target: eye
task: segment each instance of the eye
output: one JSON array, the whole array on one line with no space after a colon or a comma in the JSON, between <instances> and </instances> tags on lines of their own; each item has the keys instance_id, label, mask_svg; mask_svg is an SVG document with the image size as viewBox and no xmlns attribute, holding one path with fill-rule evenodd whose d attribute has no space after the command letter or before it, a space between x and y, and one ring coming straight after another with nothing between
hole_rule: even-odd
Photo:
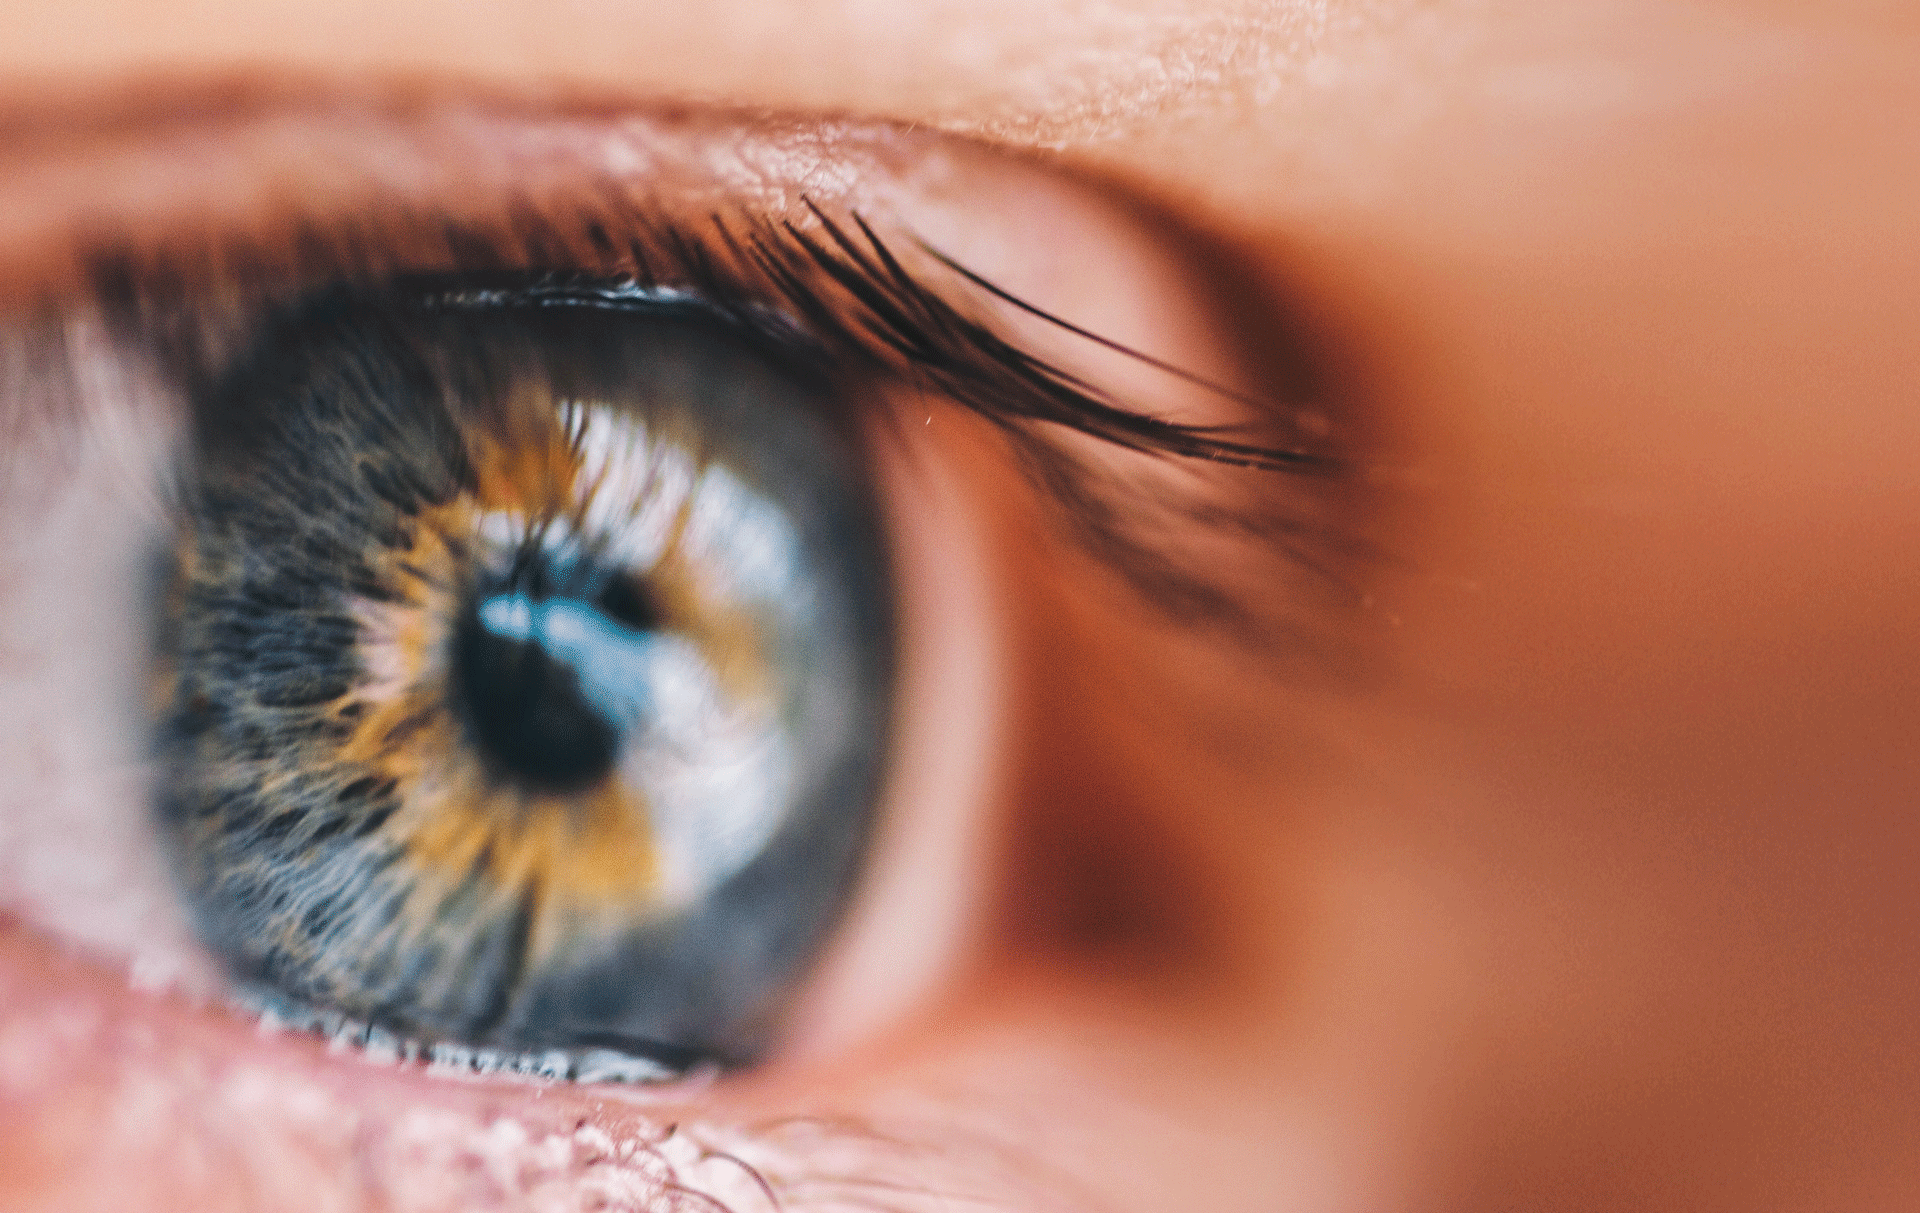
<instances>
[{"instance_id":1,"label":"eye","mask_svg":"<svg viewBox=\"0 0 1920 1213\"><path fill-rule=\"evenodd\" d=\"M700 1060L747 1061L844 900L865 845L888 722L891 640L888 574L863 467L815 384L692 301L608 283L467 290L456 281L302 300L262 323L192 405L193 421L161 609L157 804L199 929L261 1007L289 1022L344 1016L347 1031L409 1056L479 1050L480 1066L589 1080L669 1076Z\"/></svg>"},{"instance_id":2,"label":"eye","mask_svg":"<svg viewBox=\"0 0 1920 1213\"><path fill-rule=\"evenodd\" d=\"M826 167L734 126L498 118L485 140L375 123L352 158L260 196L207 194L57 234L66 254L4 331L22 474L6 486L13 517L46 520L8 536L7 646L47 658L0 689L20 727L0 744L37 782L3 810L6 905L28 921L206 1001L224 1024L232 1007L401 1069L629 1083L862 1055L848 1043L957 1018L965 998L1171 966L1212 910L1192 838L1175 847L1144 801L1168 754L1263 654L1246 645L1284 616L1296 666L1329 655L1343 519L1340 426L1314 401L1275 409L1178 257L1087 188L944 141L841 134ZM1091 745L1145 701L1160 744ZM541 149L516 162L466 155L477 145ZM419 165L480 165L456 188ZM716 146L757 169L715 172ZM1277 533L1315 560L1270 550Z\"/></svg>"}]
</instances>

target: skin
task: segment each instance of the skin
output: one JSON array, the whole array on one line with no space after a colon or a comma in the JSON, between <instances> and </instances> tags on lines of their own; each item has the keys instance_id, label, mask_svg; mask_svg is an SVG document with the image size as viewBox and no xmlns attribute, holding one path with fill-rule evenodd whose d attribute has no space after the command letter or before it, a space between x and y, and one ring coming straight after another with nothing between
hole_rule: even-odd
<instances>
[{"instance_id":1,"label":"skin","mask_svg":"<svg viewBox=\"0 0 1920 1213\"><path fill-rule=\"evenodd\" d=\"M1920 1199L1920 1079L1915 726L1920 704L1919 227L1914 18L1873 4L1209 4L1152 1L808 5L782 0L584 5L373 3L151 6L13 2L0 64L25 147L52 82L83 111L130 82L278 73L325 81L420 79L531 96L590 94L889 119L1035 154L1195 233L1195 289L1249 349L1302 329L1363 430L1372 603L1347 637L1368 673L1331 679L1248 661L1097 599L1094 573L1041 576L1058 549L991 437L944 412L901 532L966 554L979 576L942 587L934 560L908 578L920 616L980 645L1003 681L967 692L1002 718L972 800L991 807L955 970L874 1011L822 993L791 1060L670 1108L565 1091L534 1095L368 1070L155 996L25 933L6 937L0 1008L44 1027L58 1004L99 1009L9 1069L3 1204L282 1207L263 1191L333 1208L380 1194L329 1183L340 1158L377 1173L422 1123L423 1156L470 1165L503 1122L535 1144L594 1127L616 1139L683 1116L722 1128L803 1112L885 1125L932 1147L908 1158L875 1146L847 1166L1032 1209L1900 1209ZM140 1128L124 1074L157 1073L178 1137ZM244 1057L260 1114L185 1057ZM922 822L888 845L917 862L969 851ZM829 1170L821 1144L783 1139L760 1148L791 1171ZM248 1154L272 1151L283 1187L232 1188ZM312 1126L351 1117L362 1135L342 1146ZM531 1181L466 1199L533 1204ZM137 1052L142 1032L165 1035L167 1066ZM856 947L828 988L862 985ZM921 773L925 797L965 772Z\"/></svg>"}]
</instances>

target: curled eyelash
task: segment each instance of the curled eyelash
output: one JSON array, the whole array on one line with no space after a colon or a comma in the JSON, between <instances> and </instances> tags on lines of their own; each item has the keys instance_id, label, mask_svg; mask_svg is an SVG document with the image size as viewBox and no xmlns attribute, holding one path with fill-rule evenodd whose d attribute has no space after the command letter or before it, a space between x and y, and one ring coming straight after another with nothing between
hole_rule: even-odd
<instances>
[{"instance_id":1,"label":"curled eyelash","mask_svg":"<svg viewBox=\"0 0 1920 1213\"><path fill-rule=\"evenodd\" d=\"M1238 441L1220 437L1223 428L1180 424L1122 404L1099 386L1011 343L991 326L967 316L905 266L867 220L857 212L850 216L853 231L809 203L825 241L789 222L780 226L788 241L753 239L750 254L776 280L805 288L793 264L802 258L822 271L862 307L855 315L866 336L910 363L924 380L944 395L996 423L1047 422L1131 450L1275 471L1332 471L1336 464L1328 454L1298 447ZM1196 374L1085 329L1017 297L924 242L915 241L930 257L985 292L1059 329L1241 404L1257 402ZM848 340L859 339L835 313L823 310L813 317L822 325L836 325Z\"/></svg>"},{"instance_id":2,"label":"curled eyelash","mask_svg":"<svg viewBox=\"0 0 1920 1213\"><path fill-rule=\"evenodd\" d=\"M1346 464L1337 441L1301 418L1315 402L1252 397L1089 330L1015 295L909 232L893 239L872 216L803 200L798 214L768 215L743 206L680 217L664 204L605 183L547 199L524 198L461 220L399 203L371 215L297 218L252 237L218 234L140 248L105 244L82 261L94 296L129 348L154 351L170 379L193 391L216 379L262 313L293 302L321 283L372 291L404 279L442 279L466 293L495 287L518 295L663 294L689 301L789 361L847 389L826 394L852 410L872 404L874 383L893 382L945 398L998 427L1030 480L1051 500L1067 537L1119 575L1143 599L1180 624L1217 626L1251 644L1266 644L1273 631L1244 591L1223 584L1218 560L1197 561L1166 549L1166 536L1211 516L1233 519L1232 530L1284 535L1309 595L1354 604L1364 598L1341 570L1363 545L1344 532ZM994 309L1011 309L1051 329L1234 405L1252 421L1232 427L1181 424L1042 355L1007 334ZM1280 477L1297 487L1278 495L1241 485L1231 507L1155 476L1113 474L1067 437L1192 470Z\"/></svg>"},{"instance_id":3,"label":"curled eyelash","mask_svg":"<svg viewBox=\"0 0 1920 1213\"><path fill-rule=\"evenodd\" d=\"M196 249L106 250L89 257L88 275L96 295L129 334L167 336L171 360L192 384L211 374L229 347L218 339L221 318L204 314L209 300L222 300L228 329L242 313L290 293L291 284L333 281L362 286L414 274L496 275L510 289L672 291L694 298L748 332L913 378L1003 428L1047 423L1134 451L1295 474L1327 474L1340 469L1334 454L1304 441L1256 442L1222 436L1228 428L1181 424L1124 402L1102 387L1012 342L909 267L868 218L856 211L841 219L803 198L811 227L791 219L713 212L689 226L605 197L572 213L516 204L496 228L399 215L371 233L306 221L282 237L284 252L264 242L230 241ZM1059 330L1267 415L1278 426L1287 411L1095 333L1021 299L916 237L912 245L962 282Z\"/></svg>"}]
</instances>

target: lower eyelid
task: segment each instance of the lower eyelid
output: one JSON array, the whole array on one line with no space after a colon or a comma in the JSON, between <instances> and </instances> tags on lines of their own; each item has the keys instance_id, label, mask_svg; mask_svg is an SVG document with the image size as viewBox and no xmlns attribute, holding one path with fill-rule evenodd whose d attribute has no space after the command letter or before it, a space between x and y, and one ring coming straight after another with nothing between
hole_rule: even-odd
<instances>
[{"instance_id":1,"label":"lower eyelid","mask_svg":"<svg viewBox=\"0 0 1920 1213\"><path fill-rule=\"evenodd\" d=\"M212 1008L126 988L118 976L0 915L0 1157L10 1207L81 1209L382 1209L400 1213L465 1213L475 1209L594 1208L638 1213L859 1207L931 1212L961 1203L993 1209L1080 1208L1082 1203L989 1117L953 1105L955 1094L893 1098L887 1113L848 1114L845 1100L792 1089L749 1102L694 1092L526 1087L370 1067L304 1036L266 1035Z\"/></svg>"},{"instance_id":2,"label":"lower eyelid","mask_svg":"<svg viewBox=\"0 0 1920 1213\"><path fill-rule=\"evenodd\" d=\"M508 1207L597 1193L623 1209L669 1208L677 1187L744 1202L762 1198L753 1175L707 1164L708 1150L739 1135L687 1121L685 1104L609 1103L605 1095L440 1080L358 1064L305 1037L270 1037L215 1009L128 989L111 972L60 952L15 923L0 922L0 1109L32 1108L31 1118L0 1113L7 1130L0 1148L11 1198L57 1190L61 1208L156 1207L227 1208L238 1192L251 1208L388 1208L415 1211Z\"/></svg>"}]
</instances>

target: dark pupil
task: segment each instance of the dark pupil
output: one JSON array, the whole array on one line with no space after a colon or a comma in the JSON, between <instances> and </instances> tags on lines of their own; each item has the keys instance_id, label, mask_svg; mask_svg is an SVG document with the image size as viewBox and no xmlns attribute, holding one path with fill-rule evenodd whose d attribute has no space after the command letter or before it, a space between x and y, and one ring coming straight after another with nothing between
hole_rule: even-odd
<instances>
[{"instance_id":1,"label":"dark pupil","mask_svg":"<svg viewBox=\"0 0 1920 1213\"><path fill-rule=\"evenodd\" d=\"M617 761L623 737L623 725L608 717L583 691L581 673L572 661L552 653L536 640L498 633L481 620L479 604L485 596L476 594L456 632L454 661L455 687L476 743L497 771L535 791L560 794L586 790L606 778ZM659 617L639 580L629 575L595 576L573 569L565 581L576 585L598 583L588 596L560 592L551 575L527 576L523 569L518 586L536 600L568 599L589 606L608 619L632 631L654 630Z\"/></svg>"}]
</instances>

